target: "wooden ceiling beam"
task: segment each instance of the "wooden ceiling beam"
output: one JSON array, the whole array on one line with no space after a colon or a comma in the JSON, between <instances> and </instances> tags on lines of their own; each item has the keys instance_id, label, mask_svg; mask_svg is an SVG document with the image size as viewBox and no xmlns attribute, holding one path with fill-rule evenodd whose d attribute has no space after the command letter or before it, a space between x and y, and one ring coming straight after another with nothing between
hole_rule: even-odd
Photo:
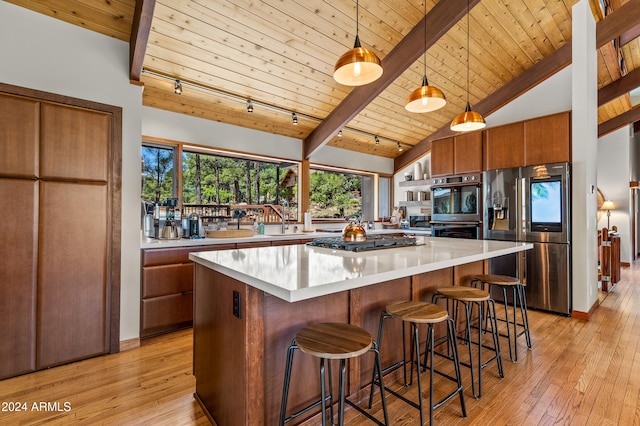
<instances>
[{"instance_id":1,"label":"wooden ceiling beam","mask_svg":"<svg viewBox=\"0 0 640 426\"><path fill-rule=\"evenodd\" d=\"M632 31L637 27L638 22L640 22L640 0L629 0L629 1L608 15L602 20L596 23L596 48L600 48L605 44L612 41L622 34L628 31ZM633 33L630 32L627 37L632 36Z\"/></svg>"},{"instance_id":2,"label":"wooden ceiling beam","mask_svg":"<svg viewBox=\"0 0 640 426\"><path fill-rule=\"evenodd\" d=\"M426 50L434 44L467 13L468 4L466 0L449 0L438 2L420 22L383 58L382 63L384 73L379 79L365 86L355 87L344 99L309 135L303 142L304 158L309 159L311 155L323 146L344 127L418 59ZM426 47L424 37L424 22L425 18L428 30ZM473 8L480 0L470 0L469 7Z\"/></svg>"},{"instance_id":3,"label":"wooden ceiling beam","mask_svg":"<svg viewBox=\"0 0 640 426\"><path fill-rule=\"evenodd\" d=\"M572 51L571 42L567 43L550 55L543 59L533 66L487 97L474 105L473 110L478 112L485 116L495 111L570 64ZM394 172L396 172L427 153L431 148L431 141L455 135L457 133L450 130L449 125L442 127L401 155L394 159Z\"/></svg>"},{"instance_id":4,"label":"wooden ceiling beam","mask_svg":"<svg viewBox=\"0 0 640 426\"><path fill-rule=\"evenodd\" d=\"M640 21L639 23L628 30L621 33L620 36L620 46L623 46L634 40L639 37L640 37Z\"/></svg>"},{"instance_id":5,"label":"wooden ceiling beam","mask_svg":"<svg viewBox=\"0 0 640 426\"><path fill-rule=\"evenodd\" d=\"M632 124L636 122L640 121L640 106L636 106L636 107L628 111L613 118L598 125L598 137L601 137L605 135L621 128L624 126Z\"/></svg>"},{"instance_id":6,"label":"wooden ceiling beam","mask_svg":"<svg viewBox=\"0 0 640 426\"><path fill-rule=\"evenodd\" d=\"M598 92L598 106L601 106L639 87L640 87L640 68L636 68L625 76L600 89Z\"/></svg>"},{"instance_id":7,"label":"wooden ceiling beam","mask_svg":"<svg viewBox=\"0 0 640 426\"><path fill-rule=\"evenodd\" d=\"M146 49L150 32L156 0L136 0L136 5L134 13L132 27L130 37L130 80L136 83L140 81Z\"/></svg>"}]
</instances>

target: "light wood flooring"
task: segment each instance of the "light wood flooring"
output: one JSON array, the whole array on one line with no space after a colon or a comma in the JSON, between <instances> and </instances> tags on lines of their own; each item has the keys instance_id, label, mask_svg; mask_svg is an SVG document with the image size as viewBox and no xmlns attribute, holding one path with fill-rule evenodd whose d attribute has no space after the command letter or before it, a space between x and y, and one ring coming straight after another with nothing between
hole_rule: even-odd
<instances>
[{"instance_id":1,"label":"light wood flooring","mask_svg":"<svg viewBox=\"0 0 640 426\"><path fill-rule=\"evenodd\" d=\"M510 362L507 355L504 362L505 378L499 379L494 364L484 371L483 397L477 400L471 396L468 369L463 368L468 418L462 419L457 398L436 411L435 423L441 425L544 425L553 424L576 425L640 425L640 263L622 270L622 279L602 302L588 322L530 310L530 318L533 349L527 350L522 336L519 340L520 357L517 363ZM157 425L191 425L210 424L193 397L196 382L192 374L192 337L190 329L148 340L139 348L116 354L87 360L27 375L0 381L0 425L72 424ZM390 395L387 400L393 425L418 425L417 411ZM372 424L351 410L347 417L349 426ZM506 353L506 341L502 339L503 349ZM411 388L406 395L416 395Z\"/></svg>"}]
</instances>

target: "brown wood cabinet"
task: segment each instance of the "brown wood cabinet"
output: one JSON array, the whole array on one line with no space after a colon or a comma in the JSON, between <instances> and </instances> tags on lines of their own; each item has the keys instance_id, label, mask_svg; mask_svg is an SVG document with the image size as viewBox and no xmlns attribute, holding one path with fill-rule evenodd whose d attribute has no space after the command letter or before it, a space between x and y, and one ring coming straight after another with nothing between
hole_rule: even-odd
<instances>
[{"instance_id":1,"label":"brown wood cabinet","mask_svg":"<svg viewBox=\"0 0 640 426\"><path fill-rule=\"evenodd\" d=\"M488 170L565 162L571 162L570 112L561 113L496 127L485 130L484 155L484 170Z\"/></svg>"},{"instance_id":2,"label":"brown wood cabinet","mask_svg":"<svg viewBox=\"0 0 640 426\"><path fill-rule=\"evenodd\" d=\"M507 168L520 167L524 165L524 123L520 122L488 129L485 132L484 159L484 170L491 170Z\"/></svg>"},{"instance_id":3,"label":"brown wood cabinet","mask_svg":"<svg viewBox=\"0 0 640 426\"><path fill-rule=\"evenodd\" d=\"M432 176L444 176L458 174L482 172L482 158L483 154L482 149L482 132L473 132L471 133L458 135L453 137L432 141L431 150L431 172Z\"/></svg>"},{"instance_id":4,"label":"brown wood cabinet","mask_svg":"<svg viewBox=\"0 0 640 426\"><path fill-rule=\"evenodd\" d=\"M482 172L483 140L482 132L473 132L459 135L454 137L454 174L475 173Z\"/></svg>"},{"instance_id":5,"label":"brown wood cabinet","mask_svg":"<svg viewBox=\"0 0 640 426\"><path fill-rule=\"evenodd\" d=\"M7 85L0 83L0 111L3 115L0 125L0 195L13 213L4 219L8 229L7 251L0 261L3 277L0 287L0 379L76 360L119 350L120 239L121 115L120 108Z\"/></svg>"},{"instance_id":6,"label":"brown wood cabinet","mask_svg":"<svg viewBox=\"0 0 640 426\"><path fill-rule=\"evenodd\" d=\"M232 243L175 248L141 249L141 302L140 335L142 339L165 333L174 331L191 326L193 319L193 276L194 264L189 258L189 253L196 252L275 246L298 244L304 244L313 240L312 238L295 240L282 240Z\"/></svg>"},{"instance_id":7,"label":"brown wood cabinet","mask_svg":"<svg viewBox=\"0 0 640 426\"><path fill-rule=\"evenodd\" d=\"M570 116L568 112L546 116L530 120L524 122L524 144L525 150L524 166L564 162L571 162L571 141Z\"/></svg>"},{"instance_id":8,"label":"brown wood cabinet","mask_svg":"<svg viewBox=\"0 0 640 426\"><path fill-rule=\"evenodd\" d=\"M36 295L37 283L36 279L37 261L37 206L38 182L34 180L0 178L0 199L10 201L12 210L19 213L5 215L3 219L5 249L0 259L1 282L0 287L0 361L0 379L35 371L36 309Z\"/></svg>"},{"instance_id":9,"label":"brown wood cabinet","mask_svg":"<svg viewBox=\"0 0 640 426\"><path fill-rule=\"evenodd\" d=\"M454 174L454 137L443 139L432 141L431 146L431 176L442 176Z\"/></svg>"}]
</instances>

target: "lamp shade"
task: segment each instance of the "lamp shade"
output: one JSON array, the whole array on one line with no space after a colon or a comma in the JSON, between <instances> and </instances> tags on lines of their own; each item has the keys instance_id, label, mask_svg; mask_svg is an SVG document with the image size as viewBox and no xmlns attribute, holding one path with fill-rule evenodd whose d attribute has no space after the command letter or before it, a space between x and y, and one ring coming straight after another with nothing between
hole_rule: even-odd
<instances>
[{"instance_id":1,"label":"lamp shade","mask_svg":"<svg viewBox=\"0 0 640 426\"><path fill-rule=\"evenodd\" d=\"M361 86L372 82L378 79L383 74L383 70L380 59L372 52L365 48L361 47L359 38L357 35L354 48L342 55L338 60L334 68L334 78L338 83L349 86Z\"/></svg>"},{"instance_id":2,"label":"lamp shade","mask_svg":"<svg viewBox=\"0 0 640 426\"><path fill-rule=\"evenodd\" d=\"M476 130L486 127L486 123L482 115L476 112L471 110L470 104L467 101L467 105L464 113L457 115L451 123L450 128L451 130L459 132L464 132Z\"/></svg>"},{"instance_id":3,"label":"lamp shade","mask_svg":"<svg viewBox=\"0 0 640 426\"><path fill-rule=\"evenodd\" d=\"M615 210L616 208L615 204L610 200L607 200L602 204L601 209L604 210Z\"/></svg>"},{"instance_id":4,"label":"lamp shade","mask_svg":"<svg viewBox=\"0 0 640 426\"><path fill-rule=\"evenodd\" d=\"M405 109L410 112L418 113L435 111L445 106L446 100L444 93L439 89L433 86L428 85L426 74L423 78L422 86L412 92L407 99Z\"/></svg>"}]
</instances>

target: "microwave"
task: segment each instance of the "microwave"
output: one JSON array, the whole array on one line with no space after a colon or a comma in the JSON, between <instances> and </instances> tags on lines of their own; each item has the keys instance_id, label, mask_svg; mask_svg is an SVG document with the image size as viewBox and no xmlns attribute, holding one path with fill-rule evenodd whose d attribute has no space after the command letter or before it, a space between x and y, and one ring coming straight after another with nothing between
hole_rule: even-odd
<instances>
[{"instance_id":1,"label":"microwave","mask_svg":"<svg viewBox=\"0 0 640 426\"><path fill-rule=\"evenodd\" d=\"M430 222L432 217L423 215L421 216L409 216L409 229L425 230L429 230L431 226Z\"/></svg>"}]
</instances>

